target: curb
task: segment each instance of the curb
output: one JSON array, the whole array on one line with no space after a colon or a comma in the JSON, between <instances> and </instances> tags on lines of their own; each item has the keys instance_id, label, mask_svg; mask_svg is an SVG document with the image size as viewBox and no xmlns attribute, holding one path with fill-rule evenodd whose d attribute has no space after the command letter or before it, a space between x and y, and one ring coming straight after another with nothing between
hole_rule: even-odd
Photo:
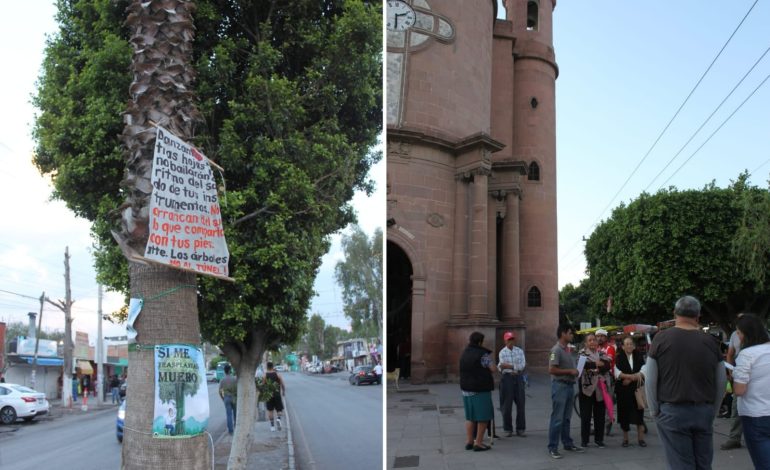
<instances>
[{"instance_id":1,"label":"curb","mask_svg":"<svg viewBox=\"0 0 770 470\"><path fill-rule=\"evenodd\" d=\"M286 425L287 433L288 460L288 470L296 470L295 455L294 449L293 436L291 426L291 422L288 410L287 404L284 408L284 413ZM286 401L285 396L284 398L284 404Z\"/></svg>"}]
</instances>

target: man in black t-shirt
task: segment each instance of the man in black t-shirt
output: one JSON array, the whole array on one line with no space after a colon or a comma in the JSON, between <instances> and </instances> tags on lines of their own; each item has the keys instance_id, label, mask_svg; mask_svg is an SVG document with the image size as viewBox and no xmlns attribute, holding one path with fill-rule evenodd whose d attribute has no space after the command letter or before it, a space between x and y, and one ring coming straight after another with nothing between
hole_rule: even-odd
<instances>
[{"instance_id":1,"label":"man in black t-shirt","mask_svg":"<svg viewBox=\"0 0 770 470\"><path fill-rule=\"evenodd\" d=\"M700 304L694 297L684 296L677 301L674 309L675 327L657 333L652 343L647 363L646 391L651 412L656 420L660 438L663 443L668 469L694 468L698 470L710 469L713 456L713 421L718 411L725 388L726 375L718 342L712 336L701 331L699 326Z\"/></svg>"}]
</instances>

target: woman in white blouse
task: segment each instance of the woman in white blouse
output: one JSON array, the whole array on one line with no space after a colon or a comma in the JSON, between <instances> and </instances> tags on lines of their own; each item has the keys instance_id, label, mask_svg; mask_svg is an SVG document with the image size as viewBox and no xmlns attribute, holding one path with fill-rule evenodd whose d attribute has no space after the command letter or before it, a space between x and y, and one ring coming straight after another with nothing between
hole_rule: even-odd
<instances>
[{"instance_id":1,"label":"woman in white blouse","mask_svg":"<svg viewBox=\"0 0 770 470\"><path fill-rule=\"evenodd\" d=\"M736 366L733 372L733 389L738 398L738 411L743 429L744 437L753 463L756 469L770 469L770 337L763 321L753 314L744 314L737 321L738 336L741 340L741 350L736 359Z\"/></svg>"}]
</instances>

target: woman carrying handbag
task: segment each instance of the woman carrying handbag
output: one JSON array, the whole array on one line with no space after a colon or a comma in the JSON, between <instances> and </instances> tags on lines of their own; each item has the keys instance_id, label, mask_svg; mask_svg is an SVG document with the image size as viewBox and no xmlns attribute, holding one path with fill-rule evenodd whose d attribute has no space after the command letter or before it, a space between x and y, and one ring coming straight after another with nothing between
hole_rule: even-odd
<instances>
[{"instance_id":1,"label":"woman carrying handbag","mask_svg":"<svg viewBox=\"0 0 770 470\"><path fill-rule=\"evenodd\" d=\"M629 447L629 434L630 424L637 424L638 443L642 448L647 446L644 438L643 407L640 409L637 399L637 390L640 386L643 394L643 386L644 376L641 372L644 361L642 355L636 351L633 338L629 336L623 339L622 352L616 356L616 362L614 374L616 379L616 388L618 418L623 434L623 447Z\"/></svg>"}]
</instances>

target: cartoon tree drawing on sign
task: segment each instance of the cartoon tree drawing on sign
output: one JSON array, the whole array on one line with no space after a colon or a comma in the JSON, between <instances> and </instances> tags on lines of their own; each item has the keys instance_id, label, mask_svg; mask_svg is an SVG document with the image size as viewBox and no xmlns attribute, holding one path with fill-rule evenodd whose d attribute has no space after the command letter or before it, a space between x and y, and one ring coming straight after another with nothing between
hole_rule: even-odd
<instances>
[{"instance_id":1,"label":"cartoon tree drawing on sign","mask_svg":"<svg viewBox=\"0 0 770 470\"><path fill-rule=\"evenodd\" d=\"M194 396L198 391L200 385L197 362L192 358L188 357L170 357L159 364L158 379L159 398L162 403L167 404L176 403L176 410L175 435L181 435L185 434L184 425L182 419L185 414L185 396Z\"/></svg>"}]
</instances>

